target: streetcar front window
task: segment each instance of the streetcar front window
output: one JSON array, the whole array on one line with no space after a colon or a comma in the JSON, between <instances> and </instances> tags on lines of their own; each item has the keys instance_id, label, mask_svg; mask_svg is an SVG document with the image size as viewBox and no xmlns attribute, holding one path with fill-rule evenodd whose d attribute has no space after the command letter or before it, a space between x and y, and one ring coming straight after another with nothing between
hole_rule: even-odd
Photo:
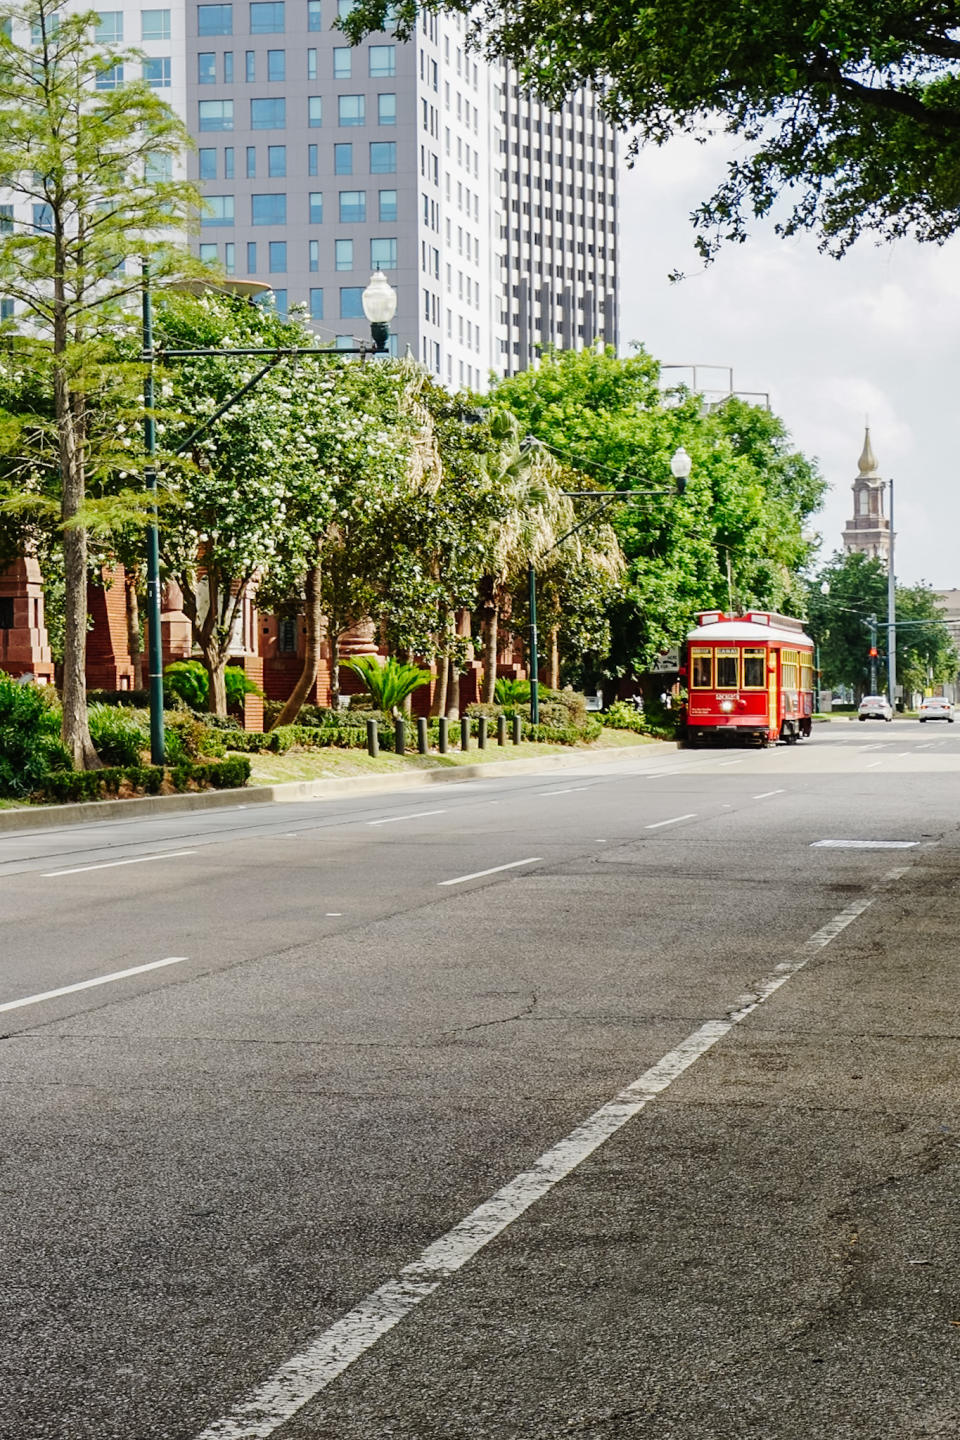
<instances>
[{"instance_id":1,"label":"streetcar front window","mask_svg":"<svg viewBox=\"0 0 960 1440\"><path fill-rule=\"evenodd\" d=\"M764 689L766 681L765 672L765 651L761 648L744 647L743 656L743 687L750 689Z\"/></svg>"},{"instance_id":2,"label":"streetcar front window","mask_svg":"<svg viewBox=\"0 0 960 1440\"><path fill-rule=\"evenodd\" d=\"M691 680L692 688L699 689L710 689L712 685L712 651L707 648L693 648L691 654L692 675Z\"/></svg>"},{"instance_id":3,"label":"streetcar front window","mask_svg":"<svg viewBox=\"0 0 960 1440\"><path fill-rule=\"evenodd\" d=\"M718 648L717 657L717 679L716 686L717 690L726 689L735 689L738 685L738 651L734 649Z\"/></svg>"}]
</instances>

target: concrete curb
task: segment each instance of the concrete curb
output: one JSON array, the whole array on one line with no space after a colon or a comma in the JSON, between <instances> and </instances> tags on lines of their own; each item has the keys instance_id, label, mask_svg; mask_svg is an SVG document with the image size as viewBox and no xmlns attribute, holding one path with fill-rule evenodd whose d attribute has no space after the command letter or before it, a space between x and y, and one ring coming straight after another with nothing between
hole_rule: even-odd
<instances>
[{"instance_id":1,"label":"concrete curb","mask_svg":"<svg viewBox=\"0 0 960 1440\"><path fill-rule=\"evenodd\" d=\"M224 808L338 798L355 794L386 793L480 778L505 778L511 775L536 773L543 770L574 768L586 762L599 764L642 753L651 755L676 750L675 742L652 741L648 744L593 752L580 750L565 754L402 773L340 777L167 796L152 796L0 811L0 834L60 828L66 826Z\"/></svg>"}]
</instances>

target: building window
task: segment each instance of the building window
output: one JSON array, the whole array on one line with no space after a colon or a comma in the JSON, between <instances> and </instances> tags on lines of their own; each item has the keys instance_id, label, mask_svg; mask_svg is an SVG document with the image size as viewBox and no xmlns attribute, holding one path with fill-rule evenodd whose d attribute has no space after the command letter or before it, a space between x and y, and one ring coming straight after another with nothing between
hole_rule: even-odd
<instances>
[{"instance_id":1,"label":"building window","mask_svg":"<svg viewBox=\"0 0 960 1440\"><path fill-rule=\"evenodd\" d=\"M162 41L171 39L171 26L170 17L172 12L168 9L141 10L141 40L146 41Z\"/></svg>"},{"instance_id":2,"label":"building window","mask_svg":"<svg viewBox=\"0 0 960 1440\"><path fill-rule=\"evenodd\" d=\"M167 57L159 57L157 58L145 58L143 62L143 79L150 88L171 88L171 59Z\"/></svg>"},{"instance_id":3,"label":"building window","mask_svg":"<svg viewBox=\"0 0 960 1440\"><path fill-rule=\"evenodd\" d=\"M225 84L232 84L234 80L234 53L231 51L223 53L223 78Z\"/></svg>"},{"instance_id":4,"label":"building window","mask_svg":"<svg viewBox=\"0 0 960 1440\"><path fill-rule=\"evenodd\" d=\"M224 178L233 180L235 172L235 152L233 147L224 147Z\"/></svg>"},{"instance_id":5,"label":"building window","mask_svg":"<svg viewBox=\"0 0 960 1440\"><path fill-rule=\"evenodd\" d=\"M217 178L217 152L215 148L204 147L198 150L198 175L201 180L213 180Z\"/></svg>"},{"instance_id":6,"label":"building window","mask_svg":"<svg viewBox=\"0 0 960 1440\"><path fill-rule=\"evenodd\" d=\"M376 238L370 240L370 260L371 270L388 270L397 268L397 238Z\"/></svg>"},{"instance_id":7,"label":"building window","mask_svg":"<svg viewBox=\"0 0 960 1440\"><path fill-rule=\"evenodd\" d=\"M334 164L335 174L342 175L351 175L353 171L353 147L351 143L336 143L334 147Z\"/></svg>"},{"instance_id":8,"label":"building window","mask_svg":"<svg viewBox=\"0 0 960 1440\"><path fill-rule=\"evenodd\" d=\"M383 125L397 125L397 97L395 93L385 93L378 95L378 124Z\"/></svg>"},{"instance_id":9,"label":"building window","mask_svg":"<svg viewBox=\"0 0 960 1440\"><path fill-rule=\"evenodd\" d=\"M232 100L211 100L198 102L198 127L200 131L228 131L234 129L234 109Z\"/></svg>"},{"instance_id":10,"label":"building window","mask_svg":"<svg viewBox=\"0 0 960 1440\"><path fill-rule=\"evenodd\" d=\"M340 126L356 126L365 124L365 95L340 95L338 99L338 117Z\"/></svg>"},{"instance_id":11,"label":"building window","mask_svg":"<svg viewBox=\"0 0 960 1440\"><path fill-rule=\"evenodd\" d=\"M286 146L267 146L268 178L286 178Z\"/></svg>"},{"instance_id":12,"label":"building window","mask_svg":"<svg viewBox=\"0 0 960 1440\"><path fill-rule=\"evenodd\" d=\"M245 78L247 83L254 83L256 76L256 52L252 51L245 51Z\"/></svg>"},{"instance_id":13,"label":"building window","mask_svg":"<svg viewBox=\"0 0 960 1440\"><path fill-rule=\"evenodd\" d=\"M339 217L340 223L363 223L366 219L366 193L362 191L347 191L339 193Z\"/></svg>"},{"instance_id":14,"label":"building window","mask_svg":"<svg viewBox=\"0 0 960 1440\"><path fill-rule=\"evenodd\" d=\"M124 66L118 64L99 71L96 76L95 85L96 90L114 90L123 86L124 76Z\"/></svg>"},{"instance_id":15,"label":"building window","mask_svg":"<svg viewBox=\"0 0 960 1440\"><path fill-rule=\"evenodd\" d=\"M246 163L246 178L256 178L256 147L249 145L246 149L245 165Z\"/></svg>"},{"instance_id":16,"label":"building window","mask_svg":"<svg viewBox=\"0 0 960 1440\"><path fill-rule=\"evenodd\" d=\"M14 208L12 204L2 204L0 207L0 234L9 234L13 233L13 228Z\"/></svg>"},{"instance_id":17,"label":"building window","mask_svg":"<svg viewBox=\"0 0 960 1440\"><path fill-rule=\"evenodd\" d=\"M321 0L307 0L308 30L313 32L322 31L323 28Z\"/></svg>"},{"instance_id":18,"label":"building window","mask_svg":"<svg viewBox=\"0 0 960 1440\"><path fill-rule=\"evenodd\" d=\"M319 241L311 239L308 243L309 270L316 273L319 269Z\"/></svg>"},{"instance_id":19,"label":"building window","mask_svg":"<svg viewBox=\"0 0 960 1440\"><path fill-rule=\"evenodd\" d=\"M218 245L215 243L201 243L199 247L199 257L201 261L206 264L215 264L218 259Z\"/></svg>"},{"instance_id":20,"label":"building window","mask_svg":"<svg viewBox=\"0 0 960 1440\"><path fill-rule=\"evenodd\" d=\"M33 228L38 231L53 232L53 214L52 207L46 203L36 203L32 205Z\"/></svg>"},{"instance_id":21,"label":"building window","mask_svg":"<svg viewBox=\"0 0 960 1440\"><path fill-rule=\"evenodd\" d=\"M96 43L106 45L119 43L123 42L123 11L113 11L111 12L98 12L98 24L96 34Z\"/></svg>"},{"instance_id":22,"label":"building window","mask_svg":"<svg viewBox=\"0 0 960 1440\"><path fill-rule=\"evenodd\" d=\"M201 223L205 227L210 226L233 225L235 217L235 204L233 195L227 196L207 196L206 200L209 210L202 217Z\"/></svg>"},{"instance_id":23,"label":"building window","mask_svg":"<svg viewBox=\"0 0 960 1440\"><path fill-rule=\"evenodd\" d=\"M362 304L362 287L340 287L340 319L364 319Z\"/></svg>"},{"instance_id":24,"label":"building window","mask_svg":"<svg viewBox=\"0 0 960 1440\"><path fill-rule=\"evenodd\" d=\"M315 128L322 126L322 96L312 96L308 98L308 127Z\"/></svg>"},{"instance_id":25,"label":"building window","mask_svg":"<svg viewBox=\"0 0 960 1440\"><path fill-rule=\"evenodd\" d=\"M282 0L255 0L250 5L250 34L264 34L283 33L285 26L285 6Z\"/></svg>"},{"instance_id":26,"label":"building window","mask_svg":"<svg viewBox=\"0 0 960 1440\"><path fill-rule=\"evenodd\" d=\"M227 35L232 35L232 4L200 4L198 8L198 36Z\"/></svg>"},{"instance_id":27,"label":"building window","mask_svg":"<svg viewBox=\"0 0 960 1440\"><path fill-rule=\"evenodd\" d=\"M247 274L257 274L257 247L256 242L247 242L246 248L247 266Z\"/></svg>"},{"instance_id":28,"label":"building window","mask_svg":"<svg viewBox=\"0 0 960 1440\"><path fill-rule=\"evenodd\" d=\"M323 222L323 196L322 192L309 192L309 221L313 224L319 224ZM319 242L310 241L311 247Z\"/></svg>"},{"instance_id":29,"label":"building window","mask_svg":"<svg viewBox=\"0 0 960 1440\"><path fill-rule=\"evenodd\" d=\"M395 76L396 70L395 45L370 45L369 50L369 78L389 78Z\"/></svg>"},{"instance_id":30,"label":"building window","mask_svg":"<svg viewBox=\"0 0 960 1440\"><path fill-rule=\"evenodd\" d=\"M235 254L236 246L234 242L226 242L224 246L224 269L229 276L235 274Z\"/></svg>"},{"instance_id":31,"label":"building window","mask_svg":"<svg viewBox=\"0 0 960 1440\"><path fill-rule=\"evenodd\" d=\"M380 223L397 221L398 215L397 190L380 190L379 195L379 219Z\"/></svg>"},{"instance_id":32,"label":"building window","mask_svg":"<svg viewBox=\"0 0 960 1440\"><path fill-rule=\"evenodd\" d=\"M356 4L356 0L337 0L337 13L339 19L344 19L348 17L354 9Z\"/></svg>"},{"instance_id":33,"label":"building window","mask_svg":"<svg viewBox=\"0 0 960 1440\"><path fill-rule=\"evenodd\" d=\"M353 241L349 239L335 240L335 270L340 271L348 271L353 269Z\"/></svg>"},{"instance_id":34,"label":"building window","mask_svg":"<svg viewBox=\"0 0 960 1440\"><path fill-rule=\"evenodd\" d=\"M286 272L287 266L287 243L283 241L270 241L268 247L268 264L269 272L273 274Z\"/></svg>"},{"instance_id":35,"label":"building window","mask_svg":"<svg viewBox=\"0 0 960 1440\"><path fill-rule=\"evenodd\" d=\"M313 81L318 78L318 50L310 47L307 51L307 79Z\"/></svg>"},{"instance_id":36,"label":"building window","mask_svg":"<svg viewBox=\"0 0 960 1440\"><path fill-rule=\"evenodd\" d=\"M273 129L280 129L285 128L285 98L281 97L272 98L251 99L250 106L250 125L252 130Z\"/></svg>"},{"instance_id":37,"label":"building window","mask_svg":"<svg viewBox=\"0 0 960 1440\"><path fill-rule=\"evenodd\" d=\"M200 52L197 57L198 69L198 84L202 85L209 84L216 84L217 79L216 70L216 52Z\"/></svg>"},{"instance_id":38,"label":"building window","mask_svg":"<svg viewBox=\"0 0 960 1440\"><path fill-rule=\"evenodd\" d=\"M388 174L396 172L396 142L390 141L386 142L371 142L369 148L369 166L371 174Z\"/></svg>"},{"instance_id":39,"label":"building window","mask_svg":"<svg viewBox=\"0 0 960 1440\"><path fill-rule=\"evenodd\" d=\"M335 47L333 51L333 73L335 79L350 79L352 66L352 50L348 47Z\"/></svg>"},{"instance_id":40,"label":"building window","mask_svg":"<svg viewBox=\"0 0 960 1440\"><path fill-rule=\"evenodd\" d=\"M323 319L323 288L319 287L311 287L309 293L310 315L311 320L320 321Z\"/></svg>"},{"instance_id":41,"label":"building window","mask_svg":"<svg viewBox=\"0 0 960 1440\"><path fill-rule=\"evenodd\" d=\"M267 76L268 82L285 82L285 50L267 50Z\"/></svg>"},{"instance_id":42,"label":"building window","mask_svg":"<svg viewBox=\"0 0 960 1440\"><path fill-rule=\"evenodd\" d=\"M273 292L273 300L277 316L282 319L286 320L288 311L288 293L286 289L275 289Z\"/></svg>"},{"instance_id":43,"label":"building window","mask_svg":"<svg viewBox=\"0 0 960 1440\"><path fill-rule=\"evenodd\" d=\"M281 225L286 223L286 193L278 194L255 194L251 196L251 217L253 225Z\"/></svg>"},{"instance_id":44,"label":"building window","mask_svg":"<svg viewBox=\"0 0 960 1440\"><path fill-rule=\"evenodd\" d=\"M317 176L319 172L318 165L318 150L319 148L317 144L308 144L308 174L313 177Z\"/></svg>"}]
</instances>

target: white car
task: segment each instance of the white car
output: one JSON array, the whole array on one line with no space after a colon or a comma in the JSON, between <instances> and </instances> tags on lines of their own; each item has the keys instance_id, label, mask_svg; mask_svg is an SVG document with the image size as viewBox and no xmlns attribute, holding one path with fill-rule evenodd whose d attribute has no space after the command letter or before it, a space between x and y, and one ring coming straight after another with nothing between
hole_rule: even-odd
<instances>
[{"instance_id":1,"label":"white car","mask_svg":"<svg viewBox=\"0 0 960 1440\"><path fill-rule=\"evenodd\" d=\"M893 720L893 710L886 696L880 695L868 695L863 697L858 708L858 717L861 722L871 718L880 719L889 722Z\"/></svg>"},{"instance_id":2,"label":"white car","mask_svg":"<svg viewBox=\"0 0 960 1440\"><path fill-rule=\"evenodd\" d=\"M919 721L924 724L927 720L947 720L950 724L954 723L954 707L950 701L940 696L932 696L922 699L919 709Z\"/></svg>"}]
</instances>

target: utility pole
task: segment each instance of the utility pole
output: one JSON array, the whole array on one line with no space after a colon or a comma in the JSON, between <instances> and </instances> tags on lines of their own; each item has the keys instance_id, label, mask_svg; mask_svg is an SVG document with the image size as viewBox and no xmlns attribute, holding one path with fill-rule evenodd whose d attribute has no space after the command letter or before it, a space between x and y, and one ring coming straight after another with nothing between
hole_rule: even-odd
<instances>
[{"instance_id":1,"label":"utility pole","mask_svg":"<svg viewBox=\"0 0 960 1440\"><path fill-rule=\"evenodd\" d=\"M887 641L889 701L892 709L896 712L896 685L897 681L896 658L896 607L894 545L895 540L894 525L894 483L892 477L889 482L889 531L888 586L888 637Z\"/></svg>"},{"instance_id":2,"label":"utility pole","mask_svg":"<svg viewBox=\"0 0 960 1440\"><path fill-rule=\"evenodd\" d=\"M871 614L865 618L869 633L869 693L875 696L877 689L877 659L878 655L877 644L877 627L878 623L876 614Z\"/></svg>"},{"instance_id":3,"label":"utility pole","mask_svg":"<svg viewBox=\"0 0 960 1440\"><path fill-rule=\"evenodd\" d=\"M151 299L148 264L144 260L142 292L142 344L147 366L144 382L144 405L145 479L150 502L150 516L147 528L147 613L151 759L152 765L161 766L165 763L165 748L163 702L163 680L158 515L157 509L156 428L154 412L154 366Z\"/></svg>"}]
</instances>

